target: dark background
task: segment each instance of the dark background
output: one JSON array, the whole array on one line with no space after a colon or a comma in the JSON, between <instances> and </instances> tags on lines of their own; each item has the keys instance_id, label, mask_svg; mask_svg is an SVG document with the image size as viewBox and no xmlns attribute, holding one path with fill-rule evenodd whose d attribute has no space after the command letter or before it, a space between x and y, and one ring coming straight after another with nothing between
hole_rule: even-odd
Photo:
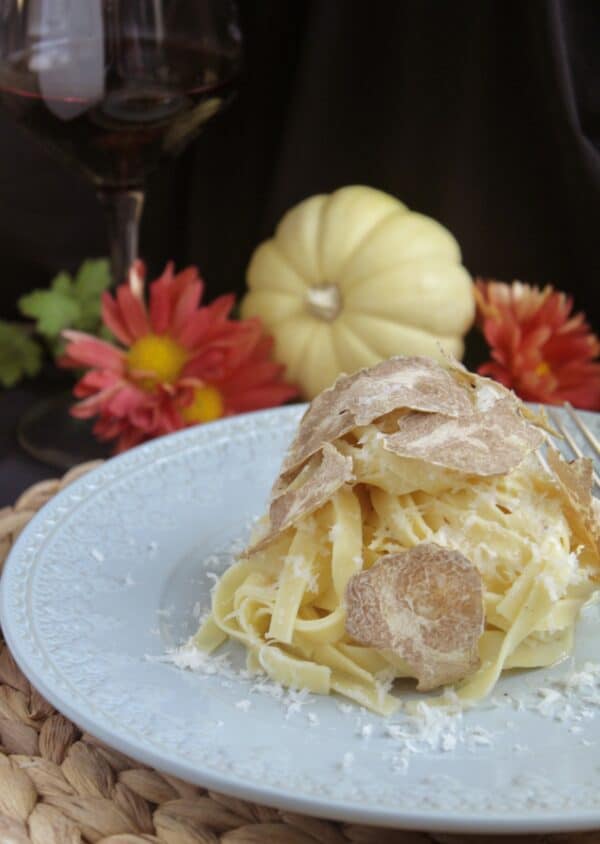
<instances>
[{"instance_id":1,"label":"dark background","mask_svg":"<svg viewBox=\"0 0 600 844\"><path fill-rule=\"evenodd\" d=\"M237 103L213 123L185 154L150 177L140 248L155 273L169 257L180 266L196 262L207 281L209 298L227 289L243 290L245 267L253 247L271 231L282 213L303 197L351 183L365 183L394 193L411 207L441 220L459 239L467 268L475 275L553 284L574 294L577 308L584 308L597 331L600 327L600 309L596 294L600 270L600 3L595 0L442 1L438 0L240 0L240 8L246 39L246 69ZM0 115L0 316L12 316L17 295L48 280L59 268L73 268L85 257L107 253L103 220L91 187Z\"/></svg>"},{"instance_id":2,"label":"dark background","mask_svg":"<svg viewBox=\"0 0 600 844\"><path fill-rule=\"evenodd\" d=\"M600 273L600 0L293 0L239 0L246 41L246 69L237 101L179 159L165 164L149 181L140 250L156 274L170 257L180 266L193 262L201 268L211 298L225 290L243 291L245 268L254 245L271 233L282 212L304 197L352 183L367 183L395 194L413 208L438 218L457 236L471 274L552 284L573 294L577 308L585 309L595 330L600 332L600 302L596 292ZM14 317L17 296L36 286L44 286L60 268L74 269L85 257L107 254L104 222L91 186L48 154L0 112L0 317ZM60 472L24 456L14 436L19 418L43 394L57 390L57 371L49 369L43 378L0 393L0 507L33 482ZM471 332L466 363L473 367L484 358L484 344Z\"/></svg>"}]
</instances>

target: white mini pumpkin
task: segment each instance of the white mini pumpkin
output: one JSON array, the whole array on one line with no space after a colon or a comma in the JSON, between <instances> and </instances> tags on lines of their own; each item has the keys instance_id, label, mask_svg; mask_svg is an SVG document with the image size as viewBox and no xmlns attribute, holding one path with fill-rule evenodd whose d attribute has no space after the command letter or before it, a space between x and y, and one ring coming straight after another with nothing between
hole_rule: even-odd
<instances>
[{"instance_id":1,"label":"white mini pumpkin","mask_svg":"<svg viewBox=\"0 0 600 844\"><path fill-rule=\"evenodd\" d=\"M349 373L393 355L406 354L440 357L440 346L460 359L464 351L463 338L474 318L474 300L471 277L461 263L461 253L455 238L440 224L426 216L411 211L396 198L366 186L348 186L328 195L314 195L286 212L272 238L257 246L246 272L249 290L242 303L242 317L259 316L275 340L275 358L286 366L288 379L297 383L308 400L333 383L341 372Z\"/></svg>"}]
</instances>

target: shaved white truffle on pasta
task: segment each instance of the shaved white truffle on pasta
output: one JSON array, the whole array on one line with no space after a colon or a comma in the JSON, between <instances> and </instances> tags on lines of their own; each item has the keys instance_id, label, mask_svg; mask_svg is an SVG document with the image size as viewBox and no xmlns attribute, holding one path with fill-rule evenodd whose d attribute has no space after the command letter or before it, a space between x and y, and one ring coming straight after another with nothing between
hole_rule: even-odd
<instances>
[{"instance_id":1,"label":"shaved white truffle on pasta","mask_svg":"<svg viewBox=\"0 0 600 844\"><path fill-rule=\"evenodd\" d=\"M591 465L583 459L569 464L549 449L547 472L534 456L550 429L544 414L533 413L503 386L472 373L451 359L441 364L425 358L401 357L341 379L314 400L304 416L274 484L269 509L249 547L218 582L212 596L212 611L194 638L196 646L210 653L229 637L242 643L247 652L247 667L289 687L326 695L334 692L386 716L402 705L402 695L393 693L394 679L415 678L419 692L451 685L453 704L470 705L490 693L503 670L549 665L570 653L577 614L597 589L600 578L598 508L591 494Z\"/></svg>"}]
</instances>

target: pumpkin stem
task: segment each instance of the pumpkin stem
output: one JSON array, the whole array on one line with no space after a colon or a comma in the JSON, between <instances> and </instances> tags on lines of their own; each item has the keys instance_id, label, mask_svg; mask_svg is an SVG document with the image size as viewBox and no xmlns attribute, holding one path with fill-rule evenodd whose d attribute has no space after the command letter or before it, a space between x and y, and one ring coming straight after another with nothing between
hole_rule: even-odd
<instances>
[{"instance_id":1,"label":"pumpkin stem","mask_svg":"<svg viewBox=\"0 0 600 844\"><path fill-rule=\"evenodd\" d=\"M306 308L312 315L327 322L334 321L341 312L343 303L339 287L333 283L321 283L309 287L306 296Z\"/></svg>"}]
</instances>

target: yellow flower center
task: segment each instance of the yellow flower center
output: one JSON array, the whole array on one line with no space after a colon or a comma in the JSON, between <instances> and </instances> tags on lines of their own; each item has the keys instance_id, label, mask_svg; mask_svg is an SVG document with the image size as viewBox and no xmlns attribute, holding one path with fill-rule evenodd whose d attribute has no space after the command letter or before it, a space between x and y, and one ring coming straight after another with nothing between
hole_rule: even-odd
<instances>
[{"instance_id":1,"label":"yellow flower center","mask_svg":"<svg viewBox=\"0 0 600 844\"><path fill-rule=\"evenodd\" d=\"M185 349L171 338L165 335L148 334L134 342L127 355L128 371L142 371L150 375L145 379L140 384L145 389L152 390L157 383L174 383L178 378L187 360L187 353Z\"/></svg>"},{"instance_id":2,"label":"yellow flower center","mask_svg":"<svg viewBox=\"0 0 600 844\"><path fill-rule=\"evenodd\" d=\"M221 394L215 387L209 386L194 389L194 396L191 404L186 407L182 410L182 416L187 423L204 423L213 421L223 416L224 412L224 402Z\"/></svg>"},{"instance_id":3,"label":"yellow flower center","mask_svg":"<svg viewBox=\"0 0 600 844\"><path fill-rule=\"evenodd\" d=\"M551 370L550 366L546 361L542 361L542 362L538 364L534 371L536 375L542 377L546 375L550 374Z\"/></svg>"}]
</instances>

